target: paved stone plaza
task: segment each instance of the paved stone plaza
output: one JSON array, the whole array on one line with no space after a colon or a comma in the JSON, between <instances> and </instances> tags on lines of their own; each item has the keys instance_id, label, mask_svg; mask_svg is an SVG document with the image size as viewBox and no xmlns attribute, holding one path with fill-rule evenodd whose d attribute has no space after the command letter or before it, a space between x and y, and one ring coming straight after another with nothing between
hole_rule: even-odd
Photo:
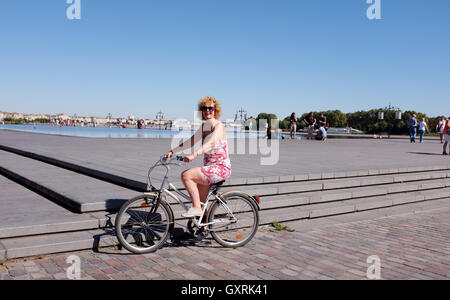
<instances>
[{"instance_id":1,"label":"paved stone plaza","mask_svg":"<svg viewBox=\"0 0 450 300\"><path fill-rule=\"evenodd\" d=\"M367 258L374 255L379 257L381 264L381 279L450 279L450 200L445 206L425 209L416 207L416 213L400 213L387 217L377 217L372 213L360 217L359 221L332 220L312 222L305 226L301 221L289 225L297 232L271 231L269 227L261 228L252 242L245 247L237 249L224 249L213 241L206 240L198 243L183 241L170 244L153 254L141 255L131 255L115 248L104 248L100 252L84 251L66 253L8 261L0 267L0 276L4 279L67 279L67 269L71 266L65 262L70 255L77 255L81 260L81 279L144 279L217 280L221 279L234 280L245 279L249 280L346 279L367 280L367 270L371 265L367 263Z\"/></svg>"},{"instance_id":2,"label":"paved stone plaza","mask_svg":"<svg viewBox=\"0 0 450 300\"><path fill-rule=\"evenodd\" d=\"M232 178L248 178L268 176L296 175L301 174L354 171L361 170L431 166L450 163L449 157L442 157L442 146L438 139L433 138L422 143L410 144L408 139L377 140L369 139L330 139L324 143L319 141L297 140L279 140L279 148L274 146L272 152L279 151L279 159L275 165L261 165L261 157L269 157L271 154L265 154L258 145L257 154L250 154L248 144L244 154L231 155L233 171ZM167 139L120 139L80 138L0 130L0 144L46 156L83 166L92 168L139 181L145 181L148 168L156 162L162 154L169 150L171 141ZM174 180L179 180L179 171L175 170L173 176ZM198 158L191 166L199 166L202 162ZM262 140L261 144L267 144L267 140ZM234 152L238 152L236 140L236 148Z\"/></svg>"},{"instance_id":3,"label":"paved stone plaza","mask_svg":"<svg viewBox=\"0 0 450 300\"><path fill-rule=\"evenodd\" d=\"M381 279L449 279L450 242L449 226L450 200L450 158L441 155L442 145L434 137L421 144L412 144L406 139L377 140L369 139L330 139L326 142L299 140L279 140L279 160L277 164L265 166L259 163L264 154L232 154L233 175L223 190L238 189L261 197L260 223L264 225L246 248L224 249L210 239L198 242L177 237L156 253L142 256L130 254L118 249L112 226L116 210L125 200L137 195L145 183L148 167L170 147L168 139L110 139L65 137L0 130L0 174L1 193L0 201L0 279L66 279L67 259L70 255L80 256L82 264L82 279L367 279L368 257L375 255L381 259ZM278 220L297 232L275 231L268 224ZM183 168L174 168L172 179L179 182L179 174ZM176 223L180 227L179 207L174 207ZM202 164L199 159L192 166Z\"/></svg>"}]
</instances>

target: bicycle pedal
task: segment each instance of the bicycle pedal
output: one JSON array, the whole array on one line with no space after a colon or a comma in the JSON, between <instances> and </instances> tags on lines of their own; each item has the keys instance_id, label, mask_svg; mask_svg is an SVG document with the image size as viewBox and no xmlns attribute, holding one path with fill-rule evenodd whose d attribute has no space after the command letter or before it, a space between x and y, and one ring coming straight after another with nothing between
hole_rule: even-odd
<instances>
[{"instance_id":1,"label":"bicycle pedal","mask_svg":"<svg viewBox=\"0 0 450 300\"><path fill-rule=\"evenodd\" d=\"M194 240L199 242L203 240L203 239L208 235L204 233L200 233L197 235L196 236Z\"/></svg>"},{"instance_id":2,"label":"bicycle pedal","mask_svg":"<svg viewBox=\"0 0 450 300\"><path fill-rule=\"evenodd\" d=\"M199 242L203 241L204 237L198 236L194 239L195 242Z\"/></svg>"}]
</instances>

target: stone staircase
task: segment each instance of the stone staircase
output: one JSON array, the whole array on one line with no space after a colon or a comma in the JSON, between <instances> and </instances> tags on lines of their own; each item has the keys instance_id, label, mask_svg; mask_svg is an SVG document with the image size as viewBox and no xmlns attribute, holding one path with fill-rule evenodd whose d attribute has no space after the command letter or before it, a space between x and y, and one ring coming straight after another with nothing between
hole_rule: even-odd
<instances>
[{"instance_id":1,"label":"stone staircase","mask_svg":"<svg viewBox=\"0 0 450 300\"><path fill-rule=\"evenodd\" d=\"M0 260L117 245L112 226L117 209L128 199L139 194L139 190L145 185L145 178L140 182L135 180L131 183L125 179L117 176L105 174L99 175L94 169L78 168L73 164L69 166L63 162L35 156L31 152L24 153L17 149L2 149L0 153L0 172L3 176L0 183L3 188L0 198L1 215L0 228ZM450 164L446 166L354 171L344 172L282 176L262 176L251 178L231 178L224 187L222 191L237 190L260 196L260 209L261 225L320 218L407 205L422 202L450 199ZM183 231L186 220L181 217L181 208L171 200L174 209L178 231Z\"/></svg>"}]
</instances>

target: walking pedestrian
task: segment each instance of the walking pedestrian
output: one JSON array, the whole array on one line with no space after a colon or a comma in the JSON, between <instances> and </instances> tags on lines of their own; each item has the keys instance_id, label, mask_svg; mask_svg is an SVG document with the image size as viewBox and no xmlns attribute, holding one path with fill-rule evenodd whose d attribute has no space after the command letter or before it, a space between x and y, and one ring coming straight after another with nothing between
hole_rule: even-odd
<instances>
[{"instance_id":1,"label":"walking pedestrian","mask_svg":"<svg viewBox=\"0 0 450 300\"><path fill-rule=\"evenodd\" d=\"M325 141L327 138L327 131L328 127L326 115L325 117L324 114L321 114L319 118L319 134L321 138L322 141Z\"/></svg>"},{"instance_id":2,"label":"walking pedestrian","mask_svg":"<svg viewBox=\"0 0 450 300\"><path fill-rule=\"evenodd\" d=\"M444 140L445 142L443 148L443 155L448 155L447 148L448 143L449 145L450 139L450 117L446 122L443 132L444 136Z\"/></svg>"},{"instance_id":3,"label":"walking pedestrian","mask_svg":"<svg viewBox=\"0 0 450 300\"><path fill-rule=\"evenodd\" d=\"M319 118L319 127L324 127L325 130L328 130L327 117L323 114L321 114Z\"/></svg>"},{"instance_id":4,"label":"walking pedestrian","mask_svg":"<svg viewBox=\"0 0 450 300\"><path fill-rule=\"evenodd\" d=\"M319 129L318 136L319 134L319 140L324 141L328 140L327 139L327 132L325 128L326 127L321 126Z\"/></svg>"},{"instance_id":5,"label":"walking pedestrian","mask_svg":"<svg viewBox=\"0 0 450 300\"><path fill-rule=\"evenodd\" d=\"M295 139L296 135L297 127L297 118L295 113L294 111L291 115L290 120L290 133L291 139Z\"/></svg>"},{"instance_id":6,"label":"walking pedestrian","mask_svg":"<svg viewBox=\"0 0 450 300\"><path fill-rule=\"evenodd\" d=\"M428 131L428 127L426 123L425 118L423 118L421 122L419 123L418 132L419 130L420 139L420 143L423 143L423 138L424 134Z\"/></svg>"},{"instance_id":7,"label":"walking pedestrian","mask_svg":"<svg viewBox=\"0 0 450 300\"><path fill-rule=\"evenodd\" d=\"M307 118L304 119L304 123L305 122L307 126L308 134L307 139L313 139L314 129L317 121L316 120L314 117L314 113L312 112L311 111Z\"/></svg>"},{"instance_id":8,"label":"walking pedestrian","mask_svg":"<svg viewBox=\"0 0 450 300\"><path fill-rule=\"evenodd\" d=\"M417 127L418 123L417 122L416 116L414 113L410 119L409 118L407 125L408 123L410 137L410 141L411 143L415 143L415 139L417 132Z\"/></svg>"},{"instance_id":9,"label":"walking pedestrian","mask_svg":"<svg viewBox=\"0 0 450 300\"><path fill-rule=\"evenodd\" d=\"M444 143L444 129L446 124L446 120L444 116L442 116L441 121L440 119L436 127L436 131L440 134L440 138L441 144Z\"/></svg>"}]
</instances>

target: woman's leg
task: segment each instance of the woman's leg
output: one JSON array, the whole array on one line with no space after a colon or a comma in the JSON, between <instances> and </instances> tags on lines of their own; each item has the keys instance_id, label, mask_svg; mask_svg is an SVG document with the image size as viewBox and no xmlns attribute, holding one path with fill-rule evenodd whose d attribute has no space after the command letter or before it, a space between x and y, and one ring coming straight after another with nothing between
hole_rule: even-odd
<instances>
[{"instance_id":1,"label":"woman's leg","mask_svg":"<svg viewBox=\"0 0 450 300\"><path fill-rule=\"evenodd\" d=\"M445 142L443 148L443 154L447 154L447 148L448 142Z\"/></svg>"},{"instance_id":2,"label":"woman's leg","mask_svg":"<svg viewBox=\"0 0 450 300\"><path fill-rule=\"evenodd\" d=\"M210 190L210 185L205 185L197 184L199 190L200 200L203 203L205 203Z\"/></svg>"},{"instance_id":3,"label":"woman's leg","mask_svg":"<svg viewBox=\"0 0 450 300\"><path fill-rule=\"evenodd\" d=\"M193 208L197 210L201 210L200 200L202 195L203 197L206 190L202 188L200 189L199 186L208 186L209 190L209 184L206 180L202 172L201 173L201 168L192 168L182 173L182 181L188 192L192 200ZM203 191L201 196L200 190Z\"/></svg>"}]
</instances>

